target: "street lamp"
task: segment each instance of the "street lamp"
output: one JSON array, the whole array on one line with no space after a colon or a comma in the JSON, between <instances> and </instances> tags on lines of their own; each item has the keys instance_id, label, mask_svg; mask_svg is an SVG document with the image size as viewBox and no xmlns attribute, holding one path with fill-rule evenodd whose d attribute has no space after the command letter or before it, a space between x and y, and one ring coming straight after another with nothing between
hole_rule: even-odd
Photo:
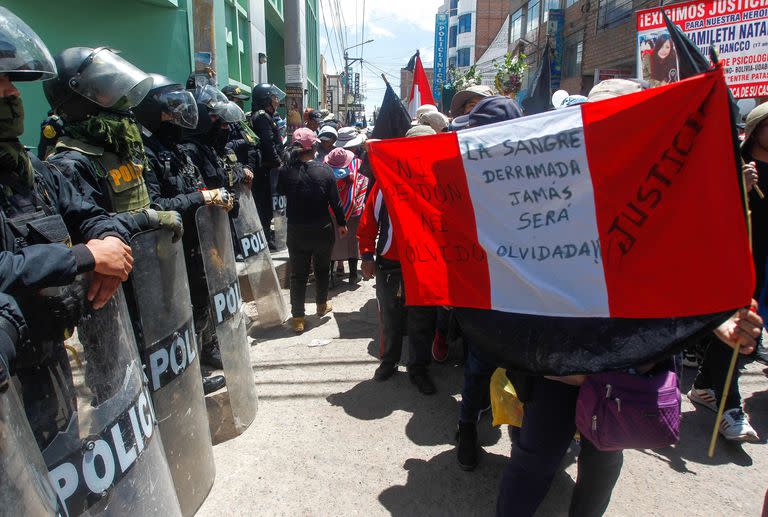
<instances>
[{"instance_id":1,"label":"street lamp","mask_svg":"<svg viewBox=\"0 0 768 517\"><path fill-rule=\"evenodd\" d=\"M348 75L349 64L358 61L363 62L362 58L349 58L348 54L348 50L365 45L374 41L374 39L370 39L366 41L349 47L344 49L344 73L346 77L345 93L344 98L344 119L346 123L349 123L348 111L348 101L350 82L350 78Z\"/></svg>"}]
</instances>

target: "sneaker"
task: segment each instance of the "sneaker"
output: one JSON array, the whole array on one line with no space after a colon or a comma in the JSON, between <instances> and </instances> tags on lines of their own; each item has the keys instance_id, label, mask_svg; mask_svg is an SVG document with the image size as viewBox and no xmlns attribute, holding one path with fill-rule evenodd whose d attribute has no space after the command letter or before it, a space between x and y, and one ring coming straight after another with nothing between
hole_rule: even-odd
<instances>
[{"instance_id":1,"label":"sneaker","mask_svg":"<svg viewBox=\"0 0 768 517\"><path fill-rule=\"evenodd\" d=\"M706 388L704 389L699 389L692 387L687 396L692 403L698 404L714 412L717 412L717 400L713 389Z\"/></svg>"},{"instance_id":2,"label":"sneaker","mask_svg":"<svg viewBox=\"0 0 768 517\"><path fill-rule=\"evenodd\" d=\"M374 373L373 379L377 381L384 381L388 379L397 372L397 368L395 364L387 362L382 362L377 368Z\"/></svg>"},{"instance_id":3,"label":"sneaker","mask_svg":"<svg viewBox=\"0 0 768 517\"><path fill-rule=\"evenodd\" d=\"M293 317L291 320L291 326L294 332L298 333L302 333L304 330L305 323L304 321L304 317Z\"/></svg>"},{"instance_id":4,"label":"sneaker","mask_svg":"<svg viewBox=\"0 0 768 517\"><path fill-rule=\"evenodd\" d=\"M448 347L446 339L444 335L440 332L436 330L432 346L432 356L435 361L439 363L445 362L448 356Z\"/></svg>"},{"instance_id":5,"label":"sneaker","mask_svg":"<svg viewBox=\"0 0 768 517\"><path fill-rule=\"evenodd\" d=\"M317 317L321 317L331 312L332 312L333 308L331 303L329 302L325 302L327 303L318 304L317 307Z\"/></svg>"},{"instance_id":6,"label":"sneaker","mask_svg":"<svg viewBox=\"0 0 768 517\"><path fill-rule=\"evenodd\" d=\"M750 424L747 416L744 412L742 408L738 407L725 411L721 422L719 432L727 440L738 442L756 442L760 440L754 428Z\"/></svg>"},{"instance_id":7,"label":"sneaker","mask_svg":"<svg viewBox=\"0 0 768 517\"><path fill-rule=\"evenodd\" d=\"M698 369L701 364L701 359L694 349L685 349L682 354L682 363L685 367Z\"/></svg>"},{"instance_id":8,"label":"sneaker","mask_svg":"<svg viewBox=\"0 0 768 517\"><path fill-rule=\"evenodd\" d=\"M475 424L470 422L459 422L456 437L458 443L457 448L457 457L460 469L467 471L471 471L475 469L478 463L478 441L477 428Z\"/></svg>"},{"instance_id":9,"label":"sneaker","mask_svg":"<svg viewBox=\"0 0 768 517\"><path fill-rule=\"evenodd\" d=\"M418 373L411 374L410 377L411 382L416 386L419 392L425 395L430 395L435 393L436 389L434 384L429 376L426 372L416 372Z\"/></svg>"}]
</instances>

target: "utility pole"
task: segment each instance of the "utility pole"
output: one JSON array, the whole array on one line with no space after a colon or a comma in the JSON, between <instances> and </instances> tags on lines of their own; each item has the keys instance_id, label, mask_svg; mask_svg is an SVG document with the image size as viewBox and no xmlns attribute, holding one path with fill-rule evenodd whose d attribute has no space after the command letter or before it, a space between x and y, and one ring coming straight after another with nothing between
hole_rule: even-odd
<instances>
[{"instance_id":1,"label":"utility pole","mask_svg":"<svg viewBox=\"0 0 768 517\"><path fill-rule=\"evenodd\" d=\"M373 42L373 38L353 46L344 49L344 76L346 80L344 87L344 121L345 125L349 123L349 119L348 115L349 111L349 107L348 98L350 94L349 90L350 88L351 74L348 73L350 64L357 62L363 63L363 58L350 58L348 55L348 50Z\"/></svg>"}]
</instances>

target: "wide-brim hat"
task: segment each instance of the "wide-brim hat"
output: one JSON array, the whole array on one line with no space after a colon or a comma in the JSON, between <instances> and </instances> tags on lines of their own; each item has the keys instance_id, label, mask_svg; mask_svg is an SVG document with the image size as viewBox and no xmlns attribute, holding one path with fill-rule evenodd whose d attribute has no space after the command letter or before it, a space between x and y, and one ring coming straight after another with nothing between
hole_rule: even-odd
<instances>
[{"instance_id":1,"label":"wide-brim hat","mask_svg":"<svg viewBox=\"0 0 768 517\"><path fill-rule=\"evenodd\" d=\"M405 136L408 137L422 136L435 135L436 131L428 125L419 124L413 126L406 132Z\"/></svg>"},{"instance_id":2,"label":"wide-brim hat","mask_svg":"<svg viewBox=\"0 0 768 517\"><path fill-rule=\"evenodd\" d=\"M748 113L745 122L745 136L744 141L746 142L750 137L754 131L764 120L768 119L768 103L764 103L757 106Z\"/></svg>"},{"instance_id":3,"label":"wide-brim hat","mask_svg":"<svg viewBox=\"0 0 768 517\"><path fill-rule=\"evenodd\" d=\"M449 113L452 116L457 117L463 115L462 108L472 97L488 97L493 95L492 89L486 85L474 85L456 93L452 98Z\"/></svg>"},{"instance_id":4,"label":"wide-brim hat","mask_svg":"<svg viewBox=\"0 0 768 517\"><path fill-rule=\"evenodd\" d=\"M601 81L591 89L587 97L589 102L594 102L638 92L649 87L642 81L618 78L613 78Z\"/></svg>"},{"instance_id":5,"label":"wide-brim hat","mask_svg":"<svg viewBox=\"0 0 768 517\"><path fill-rule=\"evenodd\" d=\"M336 148L332 150L325 156L323 161L333 169L334 176L337 180L345 178L350 175L349 167L355 156L353 152L343 148Z\"/></svg>"},{"instance_id":6,"label":"wide-brim hat","mask_svg":"<svg viewBox=\"0 0 768 517\"><path fill-rule=\"evenodd\" d=\"M351 148L359 146L364 142L366 138L364 134L358 132L356 128L352 127L344 127L337 131L339 132L335 143L335 147Z\"/></svg>"},{"instance_id":7,"label":"wide-brim hat","mask_svg":"<svg viewBox=\"0 0 768 517\"><path fill-rule=\"evenodd\" d=\"M337 140L338 134L335 128L329 125L326 125L321 127L318 131L318 138L321 140Z\"/></svg>"}]
</instances>

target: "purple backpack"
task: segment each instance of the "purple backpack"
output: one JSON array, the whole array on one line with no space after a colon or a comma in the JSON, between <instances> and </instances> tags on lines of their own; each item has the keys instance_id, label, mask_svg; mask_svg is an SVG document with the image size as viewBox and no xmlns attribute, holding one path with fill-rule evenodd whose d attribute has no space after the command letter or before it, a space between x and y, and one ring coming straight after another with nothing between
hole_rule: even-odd
<instances>
[{"instance_id":1,"label":"purple backpack","mask_svg":"<svg viewBox=\"0 0 768 517\"><path fill-rule=\"evenodd\" d=\"M580 388L576 409L576 424L579 432L600 450L611 451L626 449L649 449L663 447L676 443L679 439L680 415L680 393L675 372L664 371L653 375L638 375L622 372L611 372L589 375Z\"/></svg>"}]
</instances>

